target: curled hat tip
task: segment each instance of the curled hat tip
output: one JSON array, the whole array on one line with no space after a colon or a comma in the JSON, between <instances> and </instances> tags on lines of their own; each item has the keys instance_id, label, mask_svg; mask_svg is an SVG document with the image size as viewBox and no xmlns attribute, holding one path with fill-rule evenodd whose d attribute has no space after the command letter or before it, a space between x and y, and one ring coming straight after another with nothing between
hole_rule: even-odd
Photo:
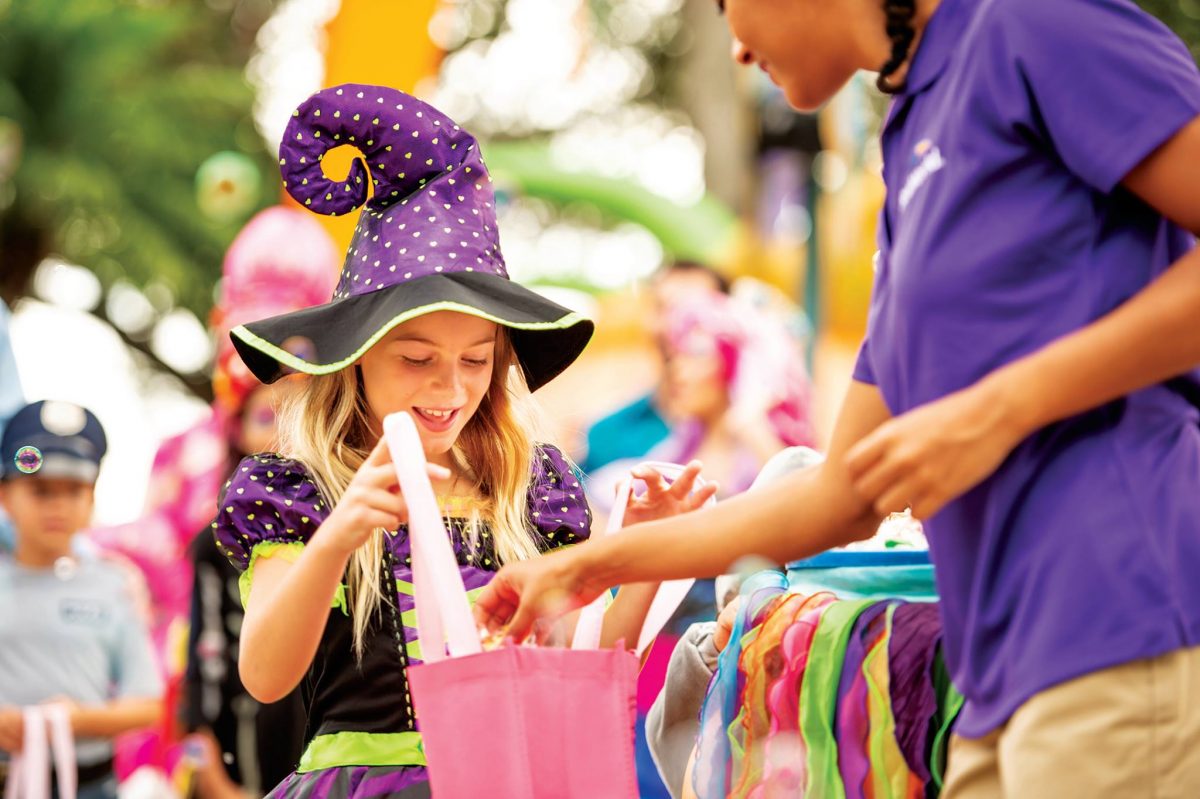
<instances>
[{"instance_id":1,"label":"curled hat tip","mask_svg":"<svg viewBox=\"0 0 1200 799\"><path fill-rule=\"evenodd\" d=\"M344 83L313 94L293 112L280 146L280 167L286 190L299 204L319 214L342 215L366 204L369 190L375 191L373 205L384 206L406 197L470 157L476 146L475 140L441 112L412 96L388 87ZM355 147L362 155L354 160L347 179L339 182L325 177L321 163L326 152L343 144Z\"/></svg>"}]
</instances>

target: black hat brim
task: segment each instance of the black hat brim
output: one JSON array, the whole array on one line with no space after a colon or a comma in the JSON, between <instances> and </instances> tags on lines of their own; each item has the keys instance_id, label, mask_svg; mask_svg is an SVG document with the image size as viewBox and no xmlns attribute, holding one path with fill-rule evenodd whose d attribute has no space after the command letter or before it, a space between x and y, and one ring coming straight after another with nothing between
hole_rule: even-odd
<instances>
[{"instance_id":1,"label":"black hat brim","mask_svg":"<svg viewBox=\"0 0 1200 799\"><path fill-rule=\"evenodd\" d=\"M245 364L258 379L269 384L290 373L329 374L351 365L393 328L413 318L439 311L454 311L487 319L509 329L513 347L531 391L538 389L566 369L580 355L594 332L593 322L504 277L480 272L456 272L430 275L403 283L239 326L231 331L231 340Z\"/></svg>"}]
</instances>

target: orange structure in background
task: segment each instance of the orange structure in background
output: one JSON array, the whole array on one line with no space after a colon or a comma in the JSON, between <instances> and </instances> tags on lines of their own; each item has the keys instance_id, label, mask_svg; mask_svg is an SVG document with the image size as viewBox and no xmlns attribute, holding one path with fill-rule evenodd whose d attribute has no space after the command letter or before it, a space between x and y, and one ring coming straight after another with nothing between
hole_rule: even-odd
<instances>
[{"instance_id":1,"label":"orange structure in background","mask_svg":"<svg viewBox=\"0 0 1200 799\"><path fill-rule=\"evenodd\" d=\"M429 37L429 24L441 0L343 0L339 11L326 27L325 75L321 86L351 83L386 85L411 93L422 80L435 77L444 53ZM326 174L333 179L344 180L357 151L346 145L331 151L322 162ZM341 249L349 245L357 219L357 213L338 217L321 217L322 221ZM294 201L284 192L283 202L295 205Z\"/></svg>"}]
</instances>

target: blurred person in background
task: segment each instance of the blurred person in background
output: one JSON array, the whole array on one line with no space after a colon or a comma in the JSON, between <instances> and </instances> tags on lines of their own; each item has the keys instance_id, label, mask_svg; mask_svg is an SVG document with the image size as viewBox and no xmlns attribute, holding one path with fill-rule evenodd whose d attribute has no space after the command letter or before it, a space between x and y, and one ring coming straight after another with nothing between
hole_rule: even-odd
<instances>
[{"instance_id":1,"label":"blurred person in background","mask_svg":"<svg viewBox=\"0 0 1200 799\"><path fill-rule=\"evenodd\" d=\"M90 521L94 503L94 486L108 443L98 419L89 411L72 403L44 401L25 406L10 420L0 440L0 501L16 527L13 554L0 556L0 690L0 749L9 755L22 751L25 741L23 708L50 702L65 704L77 743L75 749L79 799L111 799L117 795L111 738L121 733L154 724L162 715L162 686L151 643L123 568L101 557L77 557L71 541ZM0 783L7 779L8 759L0 760Z\"/></svg>"},{"instance_id":2,"label":"blurred person in background","mask_svg":"<svg viewBox=\"0 0 1200 799\"><path fill-rule=\"evenodd\" d=\"M764 464L784 447L813 445L814 439L810 409L810 383L798 343L779 316L764 314L738 296L698 295L670 306L664 315L662 335L666 357L665 388L668 403L680 420L673 434L657 450L659 457L680 462L698 459L705 463L706 477L723 485L726 496L743 492L752 483Z\"/></svg>"},{"instance_id":3,"label":"blurred person in background","mask_svg":"<svg viewBox=\"0 0 1200 799\"><path fill-rule=\"evenodd\" d=\"M216 498L224 475L249 454L270 450L275 444L278 407L296 388L297 375L266 387L250 374L234 349L228 332L239 324L262 316L284 313L324 302L332 291L339 264L338 252L320 224L304 211L278 207L264 211L249 222L230 247L224 263L221 296L211 319L219 347L213 385L217 400L214 412L225 417L221 464L207 509L210 514L191 530L196 534L189 547L192 579L183 716L186 727L210 735L220 753L225 768L201 769L197 774L197 793L204 799L221 799L234 784L253 796L260 796L295 769L303 748L305 712L297 690L277 702L261 705L243 687L237 666L243 607L239 573L218 549L208 523L216 512ZM298 339L287 345L302 358L313 345Z\"/></svg>"},{"instance_id":4,"label":"blurred person in background","mask_svg":"<svg viewBox=\"0 0 1200 799\"><path fill-rule=\"evenodd\" d=\"M186 730L206 735L215 744L204 752L221 760L197 771L197 795L203 799L242 795L260 796L293 770L302 753L305 712L297 690L278 702L263 705L249 695L242 684L237 667L239 636L244 612L238 573L219 550L207 526L194 539L189 549L193 576L182 714ZM238 434L231 447L239 459L250 453L270 450L275 440L277 407L295 389L294 381L286 380L271 386L257 386L244 401Z\"/></svg>"},{"instance_id":5,"label":"blurred person in background","mask_svg":"<svg viewBox=\"0 0 1200 799\"><path fill-rule=\"evenodd\" d=\"M23 394L12 348L9 328L11 316L7 305L0 299L0 432L1 434L7 421L24 403ZM13 533L11 523L0 509L0 552L11 551L13 544Z\"/></svg>"},{"instance_id":6,"label":"blurred person in background","mask_svg":"<svg viewBox=\"0 0 1200 799\"><path fill-rule=\"evenodd\" d=\"M653 390L594 422L586 432L586 454L580 464L585 473L593 472L614 461L643 456L670 435L672 417L664 391L664 386L661 382ZM692 261L676 261L667 265L656 274L651 283L653 305L651 334L662 355L658 323L667 307L696 294L729 293L729 282L721 273L711 267Z\"/></svg>"},{"instance_id":7,"label":"blurred person in background","mask_svg":"<svg viewBox=\"0 0 1200 799\"><path fill-rule=\"evenodd\" d=\"M721 496L732 496L748 488L766 462L779 451L789 446L810 446L815 442L810 409L810 384L800 344L782 316L746 299L742 291L734 295L700 291L674 299L664 306L658 321L658 337L664 358L664 379L659 394L676 419L670 434L644 456L651 460L685 463L695 459L704 462L706 479L721 485ZM588 487L596 507L605 509L611 504L612 484L633 464L628 461L615 461L590 475Z\"/></svg>"}]
</instances>

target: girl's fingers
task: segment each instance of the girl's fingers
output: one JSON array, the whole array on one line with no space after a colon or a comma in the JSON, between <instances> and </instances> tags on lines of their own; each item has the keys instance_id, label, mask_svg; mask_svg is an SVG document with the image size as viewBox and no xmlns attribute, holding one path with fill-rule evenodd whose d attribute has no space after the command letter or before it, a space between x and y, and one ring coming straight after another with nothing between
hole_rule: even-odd
<instances>
[{"instance_id":1,"label":"girl's fingers","mask_svg":"<svg viewBox=\"0 0 1200 799\"><path fill-rule=\"evenodd\" d=\"M649 499L653 500L665 493L669 490L669 486L661 473L650 467L640 467L632 470L632 475L636 478L644 482L647 488L647 495Z\"/></svg>"},{"instance_id":2,"label":"girl's fingers","mask_svg":"<svg viewBox=\"0 0 1200 799\"><path fill-rule=\"evenodd\" d=\"M670 491L678 499L683 499L691 493L703 467L701 461L693 460L687 464L684 470L672 485Z\"/></svg>"},{"instance_id":3,"label":"girl's fingers","mask_svg":"<svg viewBox=\"0 0 1200 799\"><path fill-rule=\"evenodd\" d=\"M385 489L371 488L365 490L362 495L362 500L369 509L404 517L407 513L407 505L402 495L396 494Z\"/></svg>"},{"instance_id":4,"label":"girl's fingers","mask_svg":"<svg viewBox=\"0 0 1200 799\"><path fill-rule=\"evenodd\" d=\"M523 596L508 622L507 629L508 636L516 643L521 643L528 637L536 624L537 618L532 606L532 602L526 601Z\"/></svg>"},{"instance_id":5,"label":"girl's fingers","mask_svg":"<svg viewBox=\"0 0 1200 799\"><path fill-rule=\"evenodd\" d=\"M718 487L715 483L708 483L687 498L688 510L694 510L700 508L716 494Z\"/></svg>"},{"instance_id":6,"label":"girl's fingers","mask_svg":"<svg viewBox=\"0 0 1200 799\"><path fill-rule=\"evenodd\" d=\"M532 633L535 640L539 645L546 645L550 643L555 629L555 625L554 620L548 619L540 619L533 623Z\"/></svg>"},{"instance_id":7,"label":"girl's fingers","mask_svg":"<svg viewBox=\"0 0 1200 799\"><path fill-rule=\"evenodd\" d=\"M348 518L353 526L365 531L381 528L390 531L396 530L399 526L407 521L407 504L402 496L387 489L374 486L360 485L344 497L342 506L352 513Z\"/></svg>"},{"instance_id":8,"label":"girl's fingers","mask_svg":"<svg viewBox=\"0 0 1200 799\"><path fill-rule=\"evenodd\" d=\"M391 463L391 458L387 443L385 438L381 436L368 456L363 466L377 466Z\"/></svg>"},{"instance_id":9,"label":"girl's fingers","mask_svg":"<svg viewBox=\"0 0 1200 799\"><path fill-rule=\"evenodd\" d=\"M472 610L477 626L491 634L504 627L513 616L516 610L516 606L498 595L492 594L489 602L485 605L476 602Z\"/></svg>"},{"instance_id":10,"label":"girl's fingers","mask_svg":"<svg viewBox=\"0 0 1200 799\"><path fill-rule=\"evenodd\" d=\"M924 521L936 513L944 506L948 499L943 492L933 492L933 493L921 495L912 499L911 504L912 513L913 517L919 521Z\"/></svg>"},{"instance_id":11,"label":"girl's fingers","mask_svg":"<svg viewBox=\"0 0 1200 799\"><path fill-rule=\"evenodd\" d=\"M379 487L394 489L399 486L394 464L389 460L381 464L364 463L359 472L362 481L367 484ZM452 472L445 467L436 464L426 463L426 473L431 480L443 481L452 478Z\"/></svg>"},{"instance_id":12,"label":"girl's fingers","mask_svg":"<svg viewBox=\"0 0 1200 799\"><path fill-rule=\"evenodd\" d=\"M508 625L513 619L521 603L521 595L520 586L512 582L513 570L506 568L497 575L478 597L473 610L477 622L486 626L489 632L494 632Z\"/></svg>"},{"instance_id":13,"label":"girl's fingers","mask_svg":"<svg viewBox=\"0 0 1200 799\"><path fill-rule=\"evenodd\" d=\"M403 518L396 514L373 509L366 511L363 515L364 527L370 530L381 528L388 531L395 531L403 522Z\"/></svg>"},{"instance_id":14,"label":"girl's fingers","mask_svg":"<svg viewBox=\"0 0 1200 799\"><path fill-rule=\"evenodd\" d=\"M382 464L374 464L367 462L361 466L355 476L354 481L363 486L379 487L384 488L397 483L397 479L394 467L390 463Z\"/></svg>"}]
</instances>

